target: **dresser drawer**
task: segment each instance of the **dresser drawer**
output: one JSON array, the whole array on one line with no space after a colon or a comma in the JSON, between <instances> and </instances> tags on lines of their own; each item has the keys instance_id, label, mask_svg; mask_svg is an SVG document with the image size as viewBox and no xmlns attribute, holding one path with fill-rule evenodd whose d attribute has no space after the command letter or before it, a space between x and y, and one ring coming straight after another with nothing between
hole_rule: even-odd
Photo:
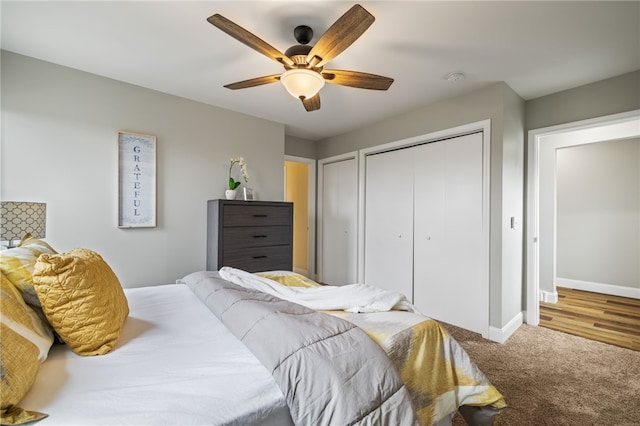
<instances>
[{"instance_id":1,"label":"dresser drawer","mask_svg":"<svg viewBox=\"0 0 640 426\"><path fill-rule=\"evenodd\" d=\"M289 205L273 206L269 205L237 205L232 204L228 205L224 205L223 212L223 227L244 226L260 226L283 225L291 225L292 215L292 207Z\"/></svg>"},{"instance_id":2,"label":"dresser drawer","mask_svg":"<svg viewBox=\"0 0 640 426\"><path fill-rule=\"evenodd\" d=\"M229 266L251 272L257 272L269 270L292 270L292 246L287 245L281 246L258 247L248 248L243 248L225 249L222 258L222 264L219 266Z\"/></svg>"},{"instance_id":3,"label":"dresser drawer","mask_svg":"<svg viewBox=\"0 0 640 426\"><path fill-rule=\"evenodd\" d=\"M270 270L292 270L293 248L293 202L222 200L218 199L207 201L207 253L206 266L207 270L217 270L224 266L230 266L252 272Z\"/></svg>"},{"instance_id":4,"label":"dresser drawer","mask_svg":"<svg viewBox=\"0 0 640 426\"><path fill-rule=\"evenodd\" d=\"M276 245L289 245L292 237L292 228L289 226L256 226L254 227L227 227L223 228L223 245L225 250L239 248L256 247L260 247Z\"/></svg>"}]
</instances>

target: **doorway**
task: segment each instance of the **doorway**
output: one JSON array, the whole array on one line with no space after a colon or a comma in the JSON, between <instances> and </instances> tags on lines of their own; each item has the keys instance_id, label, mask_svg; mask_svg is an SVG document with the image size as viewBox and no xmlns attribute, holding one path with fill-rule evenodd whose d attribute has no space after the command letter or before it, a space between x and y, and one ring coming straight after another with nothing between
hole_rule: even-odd
<instances>
[{"instance_id":1,"label":"doorway","mask_svg":"<svg viewBox=\"0 0 640 426\"><path fill-rule=\"evenodd\" d=\"M293 202L294 208L293 231L293 271L315 280L316 276L315 265L315 234L316 164L315 160L301 157L285 156L284 171L284 201Z\"/></svg>"},{"instance_id":2,"label":"doorway","mask_svg":"<svg viewBox=\"0 0 640 426\"><path fill-rule=\"evenodd\" d=\"M571 147L615 140L623 140L640 136L640 110L534 130L529 131L527 191L527 237L526 241L527 255L526 270L527 302L526 323L538 326L540 317L539 301L552 302L557 299L556 285L557 281L557 256L556 201L557 183L556 159L559 150Z\"/></svg>"}]
</instances>

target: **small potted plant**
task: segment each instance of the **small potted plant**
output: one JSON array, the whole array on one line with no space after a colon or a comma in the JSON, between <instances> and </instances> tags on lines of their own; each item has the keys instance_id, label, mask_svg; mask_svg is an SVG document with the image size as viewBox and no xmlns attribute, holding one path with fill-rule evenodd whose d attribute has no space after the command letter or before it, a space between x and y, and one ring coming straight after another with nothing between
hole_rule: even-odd
<instances>
[{"instance_id":1,"label":"small potted plant","mask_svg":"<svg viewBox=\"0 0 640 426\"><path fill-rule=\"evenodd\" d=\"M236 164L240 165L240 169L245 183L249 180L245 161L243 157L234 157L230 159L229 172L228 188L225 192L225 197L228 199L235 199L237 194L237 189L241 184L240 180L235 180L232 175L233 169Z\"/></svg>"}]
</instances>

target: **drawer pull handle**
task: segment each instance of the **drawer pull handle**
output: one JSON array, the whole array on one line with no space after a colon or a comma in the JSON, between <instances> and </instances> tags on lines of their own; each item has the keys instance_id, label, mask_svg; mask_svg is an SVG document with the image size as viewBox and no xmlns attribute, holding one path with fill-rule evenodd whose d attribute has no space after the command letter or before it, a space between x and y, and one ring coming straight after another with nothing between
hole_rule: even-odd
<instances>
[{"instance_id":1,"label":"drawer pull handle","mask_svg":"<svg viewBox=\"0 0 640 426\"><path fill-rule=\"evenodd\" d=\"M258 259L267 258L267 256L265 255L260 255L258 256L253 256L253 259Z\"/></svg>"},{"instance_id":2,"label":"drawer pull handle","mask_svg":"<svg viewBox=\"0 0 640 426\"><path fill-rule=\"evenodd\" d=\"M267 238L267 235L253 235L253 238Z\"/></svg>"},{"instance_id":3,"label":"drawer pull handle","mask_svg":"<svg viewBox=\"0 0 640 426\"><path fill-rule=\"evenodd\" d=\"M257 217L268 217L268 215L266 214L255 214L252 216Z\"/></svg>"}]
</instances>

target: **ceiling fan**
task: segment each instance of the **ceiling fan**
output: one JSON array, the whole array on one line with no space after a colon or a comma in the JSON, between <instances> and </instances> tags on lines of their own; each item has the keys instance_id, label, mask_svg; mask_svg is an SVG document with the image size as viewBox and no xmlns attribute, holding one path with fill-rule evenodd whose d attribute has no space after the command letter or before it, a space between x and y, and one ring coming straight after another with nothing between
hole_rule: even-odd
<instances>
[{"instance_id":1,"label":"ceiling fan","mask_svg":"<svg viewBox=\"0 0 640 426\"><path fill-rule=\"evenodd\" d=\"M394 80L388 77L355 71L324 69L324 65L342 52L360 37L376 19L361 6L356 4L337 20L319 39L314 46L307 45L313 37L313 32L310 27L302 25L295 28L294 37L299 44L291 47L283 53L247 30L219 14L215 14L207 18L208 22L244 44L283 65L285 69L283 73L254 78L225 85L224 87L235 90L257 86L281 81L291 95L301 100L306 111L320 110L320 98L319 91L326 82L351 87L376 90L387 90Z\"/></svg>"}]
</instances>

